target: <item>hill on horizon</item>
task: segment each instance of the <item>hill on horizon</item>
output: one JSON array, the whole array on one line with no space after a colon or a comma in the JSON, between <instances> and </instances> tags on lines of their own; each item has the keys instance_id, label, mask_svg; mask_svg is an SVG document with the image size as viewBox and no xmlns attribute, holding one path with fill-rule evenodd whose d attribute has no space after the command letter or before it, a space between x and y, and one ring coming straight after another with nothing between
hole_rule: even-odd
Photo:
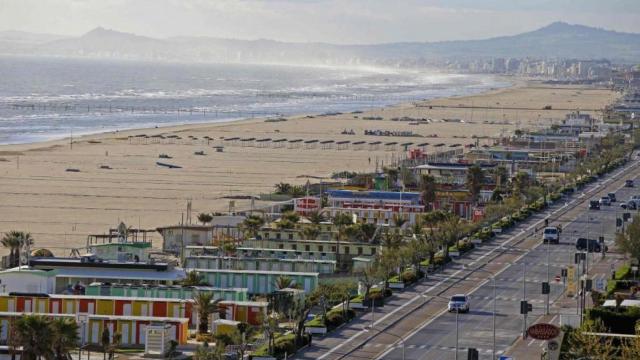
<instances>
[{"instance_id":1,"label":"hill on horizon","mask_svg":"<svg viewBox=\"0 0 640 360\"><path fill-rule=\"evenodd\" d=\"M481 40L465 40L434 42L403 42L367 45L337 45L325 43L293 43L270 40L243 40L206 37L175 37L160 39L111 30L98 27L79 37L63 37L55 35L25 33L12 31L0 33L0 54L59 56L172 61L254 63L294 63L333 65L392 65L400 63L413 63L417 65L440 60L467 60L479 58L513 57L589 59L608 59L615 62L628 63L640 62L640 34L618 32L581 25L573 25L562 22L555 22L536 30L515 35L495 37Z\"/></svg>"}]
</instances>

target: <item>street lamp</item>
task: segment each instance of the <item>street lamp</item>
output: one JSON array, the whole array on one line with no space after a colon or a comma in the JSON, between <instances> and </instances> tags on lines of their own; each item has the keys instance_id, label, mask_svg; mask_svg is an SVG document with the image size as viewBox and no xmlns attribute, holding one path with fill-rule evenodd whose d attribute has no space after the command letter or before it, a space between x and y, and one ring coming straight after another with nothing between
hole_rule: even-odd
<instances>
[{"instance_id":1,"label":"street lamp","mask_svg":"<svg viewBox=\"0 0 640 360\"><path fill-rule=\"evenodd\" d=\"M459 346L459 324L458 319L459 321L459 312L460 311L456 310L455 322L456 332L456 336L455 359L458 360ZM430 297L433 298L437 298L449 301L449 299L439 295L430 295L422 293L424 294L419 295L426 298Z\"/></svg>"},{"instance_id":2,"label":"street lamp","mask_svg":"<svg viewBox=\"0 0 640 360\"><path fill-rule=\"evenodd\" d=\"M375 330L373 326L364 326L363 329L364 332L368 332L370 331L377 330L381 333L387 334L392 336L396 338L401 342L402 346L402 360L405 360L405 339L398 335L393 334L380 329L376 329Z\"/></svg>"},{"instance_id":3,"label":"street lamp","mask_svg":"<svg viewBox=\"0 0 640 360\"><path fill-rule=\"evenodd\" d=\"M496 304L497 300L496 291L496 283L495 274L487 270L480 268L471 270L473 272L477 271L482 272L489 274L492 281L493 293L493 305L492 322L493 340L492 349L493 359L496 359Z\"/></svg>"}]
</instances>

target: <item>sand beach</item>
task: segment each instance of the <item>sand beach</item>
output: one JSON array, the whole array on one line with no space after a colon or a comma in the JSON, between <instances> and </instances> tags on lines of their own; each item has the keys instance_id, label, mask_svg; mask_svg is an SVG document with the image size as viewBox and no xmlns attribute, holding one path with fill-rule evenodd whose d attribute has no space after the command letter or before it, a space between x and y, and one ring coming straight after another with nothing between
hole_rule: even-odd
<instances>
[{"instance_id":1,"label":"sand beach","mask_svg":"<svg viewBox=\"0 0 640 360\"><path fill-rule=\"evenodd\" d=\"M200 212L227 211L230 197L257 195L271 192L278 181L301 184L321 178L328 180L334 171L373 171L376 165L387 164L403 151L399 146L392 149L353 146L353 142L441 143L446 145L474 143L473 135L493 138L512 133L515 129L537 128L559 122L571 110L581 110L599 116L599 111L619 95L607 89L582 86L552 86L530 81L514 81L514 86L471 96L449 98L330 116L303 115L280 121L253 119L226 123L190 125L114 132L75 138L71 147L69 139L30 144L0 146L0 231L23 230L32 233L38 247L51 248L56 255L68 255L70 248L84 246L88 233L103 233L121 221L134 227L153 228L180 222L188 201L192 200L194 217ZM420 137L364 135L365 132L412 132ZM236 210L248 209L250 200L235 200ZM173 169L157 165L158 161L182 167ZM491 143L492 139L482 139L479 144ZM167 154L171 159L159 159L160 154ZM265 206L266 202L256 201L256 206ZM432 146L426 146L426 151L436 151ZM333 143L320 144L331 139ZM214 147L223 147L221 153ZM156 234L156 247L160 239Z\"/></svg>"}]
</instances>

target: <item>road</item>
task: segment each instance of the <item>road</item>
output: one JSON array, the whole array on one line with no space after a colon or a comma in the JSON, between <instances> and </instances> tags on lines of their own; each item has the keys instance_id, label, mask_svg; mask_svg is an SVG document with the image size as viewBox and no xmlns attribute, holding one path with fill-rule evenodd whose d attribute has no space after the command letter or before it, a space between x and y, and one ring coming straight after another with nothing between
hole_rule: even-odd
<instances>
[{"instance_id":1,"label":"road","mask_svg":"<svg viewBox=\"0 0 640 360\"><path fill-rule=\"evenodd\" d=\"M504 353L523 333L523 317L518 313L524 287L527 300L533 304L533 311L528 317L529 325L544 314L546 296L541 294L541 283L547 279L547 255L549 259L549 272L551 280L551 301L559 299L565 287L552 279L560 273L560 268L573 263L576 237L596 238L604 232L607 243L612 249L616 215L622 214L618 203L598 211L588 211L584 202L610 191L616 191L619 199L627 199L636 189L621 188L625 179L638 176L638 164L633 164L584 189L585 195L576 195L563 204L556 205L544 213L537 214L509 233L500 235L492 242L481 246L470 254L456 260L442 272L430 277L421 283L394 296L375 318L374 330L363 330L371 321L371 314L367 314L323 339L315 340L313 345L295 356L301 359L402 359L402 343L397 336L404 338L406 359L454 359L456 346L455 314L446 313L446 298L457 293L470 294L472 305L470 313L458 316L459 358L466 358L466 348L471 347L478 349L482 358L491 359L493 343L492 312L493 288L489 273L495 274L497 302L496 331L496 354ZM535 233L534 228L541 228L545 217L550 217L552 224L563 224L563 232L560 245L541 245L541 233ZM591 254L589 263L594 264L601 260L601 254ZM551 306L552 314L561 310L556 306ZM615 256L609 255L603 261L611 261ZM523 287L523 266L526 267L525 280Z\"/></svg>"}]
</instances>

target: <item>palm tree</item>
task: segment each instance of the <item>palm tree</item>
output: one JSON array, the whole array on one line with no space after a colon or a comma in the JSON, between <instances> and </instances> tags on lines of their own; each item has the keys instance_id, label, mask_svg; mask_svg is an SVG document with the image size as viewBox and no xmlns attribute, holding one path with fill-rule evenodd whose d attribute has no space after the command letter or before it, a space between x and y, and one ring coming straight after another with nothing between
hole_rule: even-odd
<instances>
[{"instance_id":1,"label":"palm tree","mask_svg":"<svg viewBox=\"0 0 640 360\"><path fill-rule=\"evenodd\" d=\"M395 213L394 215L393 213L392 221L395 227L396 227L399 229L401 229L408 221L408 220L404 218L404 217L397 213Z\"/></svg>"},{"instance_id":2,"label":"palm tree","mask_svg":"<svg viewBox=\"0 0 640 360\"><path fill-rule=\"evenodd\" d=\"M103 359L106 360L107 353L109 346L111 342L111 337L109 329L107 326L104 326L101 336L101 342L103 353Z\"/></svg>"},{"instance_id":3,"label":"palm tree","mask_svg":"<svg viewBox=\"0 0 640 360\"><path fill-rule=\"evenodd\" d=\"M15 333L17 342L17 346L21 346L23 350L21 359L26 360L35 360L43 357L49 359L53 357L52 342L54 336L47 317L39 315L24 315L16 320L15 325Z\"/></svg>"},{"instance_id":4,"label":"palm tree","mask_svg":"<svg viewBox=\"0 0 640 360\"><path fill-rule=\"evenodd\" d=\"M353 223L352 217L348 214L344 213L338 213L333 219L333 224L338 227L338 231L336 251L336 259L338 264L340 264L340 241L344 234L344 227Z\"/></svg>"},{"instance_id":5,"label":"palm tree","mask_svg":"<svg viewBox=\"0 0 640 360\"><path fill-rule=\"evenodd\" d=\"M293 283L293 279L285 275L281 275L276 278L275 283L275 285L274 283L276 289L280 290L292 287Z\"/></svg>"},{"instance_id":6,"label":"palm tree","mask_svg":"<svg viewBox=\"0 0 640 360\"><path fill-rule=\"evenodd\" d=\"M205 225L213 220L213 216L211 214L207 213L200 213L197 217L198 221Z\"/></svg>"},{"instance_id":7,"label":"palm tree","mask_svg":"<svg viewBox=\"0 0 640 360\"><path fill-rule=\"evenodd\" d=\"M389 231L384 232L383 241L383 246L388 249L396 249L401 245L402 241L402 235L398 233Z\"/></svg>"},{"instance_id":8,"label":"palm tree","mask_svg":"<svg viewBox=\"0 0 640 360\"><path fill-rule=\"evenodd\" d=\"M526 188L530 185L531 181L528 173L521 171L516 174L512 181L513 188L512 191L513 195L521 198L526 192Z\"/></svg>"},{"instance_id":9,"label":"palm tree","mask_svg":"<svg viewBox=\"0 0 640 360\"><path fill-rule=\"evenodd\" d=\"M253 215L253 214L246 217L243 221L241 225L245 236L249 238L255 237L262 226L264 225L265 221L263 217L259 215Z\"/></svg>"},{"instance_id":10,"label":"palm tree","mask_svg":"<svg viewBox=\"0 0 640 360\"><path fill-rule=\"evenodd\" d=\"M112 337L112 340L110 345L109 346L109 360L113 360L115 351L120 347L122 339L122 335L118 332L115 332Z\"/></svg>"},{"instance_id":11,"label":"palm tree","mask_svg":"<svg viewBox=\"0 0 640 360\"><path fill-rule=\"evenodd\" d=\"M187 272L186 277L183 281L182 279L182 285L187 286L200 286L207 285L206 280L205 282L204 277L195 270L190 270L192 271Z\"/></svg>"},{"instance_id":12,"label":"palm tree","mask_svg":"<svg viewBox=\"0 0 640 360\"><path fill-rule=\"evenodd\" d=\"M214 299L214 294L211 292L198 292L194 294L194 302L197 309L198 317L199 321L198 328L198 333L204 334L208 332L208 323L209 315L213 312L215 312L219 309L218 304L221 299Z\"/></svg>"},{"instance_id":13,"label":"palm tree","mask_svg":"<svg viewBox=\"0 0 640 360\"><path fill-rule=\"evenodd\" d=\"M376 233L377 227L375 224L366 223L362 223L364 224L361 224L360 229L364 238L367 242L372 242L375 240L374 237Z\"/></svg>"},{"instance_id":14,"label":"palm tree","mask_svg":"<svg viewBox=\"0 0 640 360\"><path fill-rule=\"evenodd\" d=\"M420 187L421 195L424 206L431 210L436 199L436 183L435 178L431 175L426 174L421 177Z\"/></svg>"},{"instance_id":15,"label":"palm tree","mask_svg":"<svg viewBox=\"0 0 640 360\"><path fill-rule=\"evenodd\" d=\"M496 185L498 187L502 187L507 183L508 179L508 173L507 169L503 166L499 166L495 168L494 173Z\"/></svg>"},{"instance_id":16,"label":"palm tree","mask_svg":"<svg viewBox=\"0 0 640 360\"><path fill-rule=\"evenodd\" d=\"M473 204L476 205L481 190L484 179L484 174L482 169L478 165L474 165L469 168L467 172L466 183L467 188L471 194Z\"/></svg>"},{"instance_id":17,"label":"palm tree","mask_svg":"<svg viewBox=\"0 0 640 360\"><path fill-rule=\"evenodd\" d=\"M290 193L292 188L291 184L281 182L275 185L275 192L278 194L288 194Z\"/></svg>"},{"instance_id":18,"label":"palm tree","mask_svg":"<svg viewBox=\"0 0 640 360\"><path fill-rule=\"evenodd\" d=\"M315 224L319 224L322 222L326 221L326 219L324 215L321 212L317 211L312 211L314 212L310 212L307 217L311 222Z\"/></svg>"},{"instance_id":19,"label":"palm tree","mask_svg":"<svg viewBox=\"0 0 640 360\"><path fill-rule=\"evenodd\" d=\"M316 240L320 234L320 230L319 230L318 226L314 225L312 226L308 226L303 229L301 233L306 240Z\"/></svg>"},{"instance_id":20,"label":"palm tree","mask_svg":"<svg viewBox=\"0 0 640 360\"><path fill-rule=\"evenodd\" d=\"M14 267L19 266L20 253L20 249L23 245L28 244L29 246L33 245L33 239L30 234L20 231L10 231L6 233L0 241L1 244L10 251L9 258L10 267Z\"/></svg>"},{"instance_id":21,"label":"palm tree","mask_svg":"<svg viewBox=\"0 0 640 360\"><path fill-rule=\"evenodd\" d=\"M71 319L67 318L55 318L50 321L50 327L53 335L52 342L52 346L55 358L58 360L66 360L70 359L70 350L76 347L78 340L78 331L79 327L77 323Z\"/></svg>"}]
</instances>

